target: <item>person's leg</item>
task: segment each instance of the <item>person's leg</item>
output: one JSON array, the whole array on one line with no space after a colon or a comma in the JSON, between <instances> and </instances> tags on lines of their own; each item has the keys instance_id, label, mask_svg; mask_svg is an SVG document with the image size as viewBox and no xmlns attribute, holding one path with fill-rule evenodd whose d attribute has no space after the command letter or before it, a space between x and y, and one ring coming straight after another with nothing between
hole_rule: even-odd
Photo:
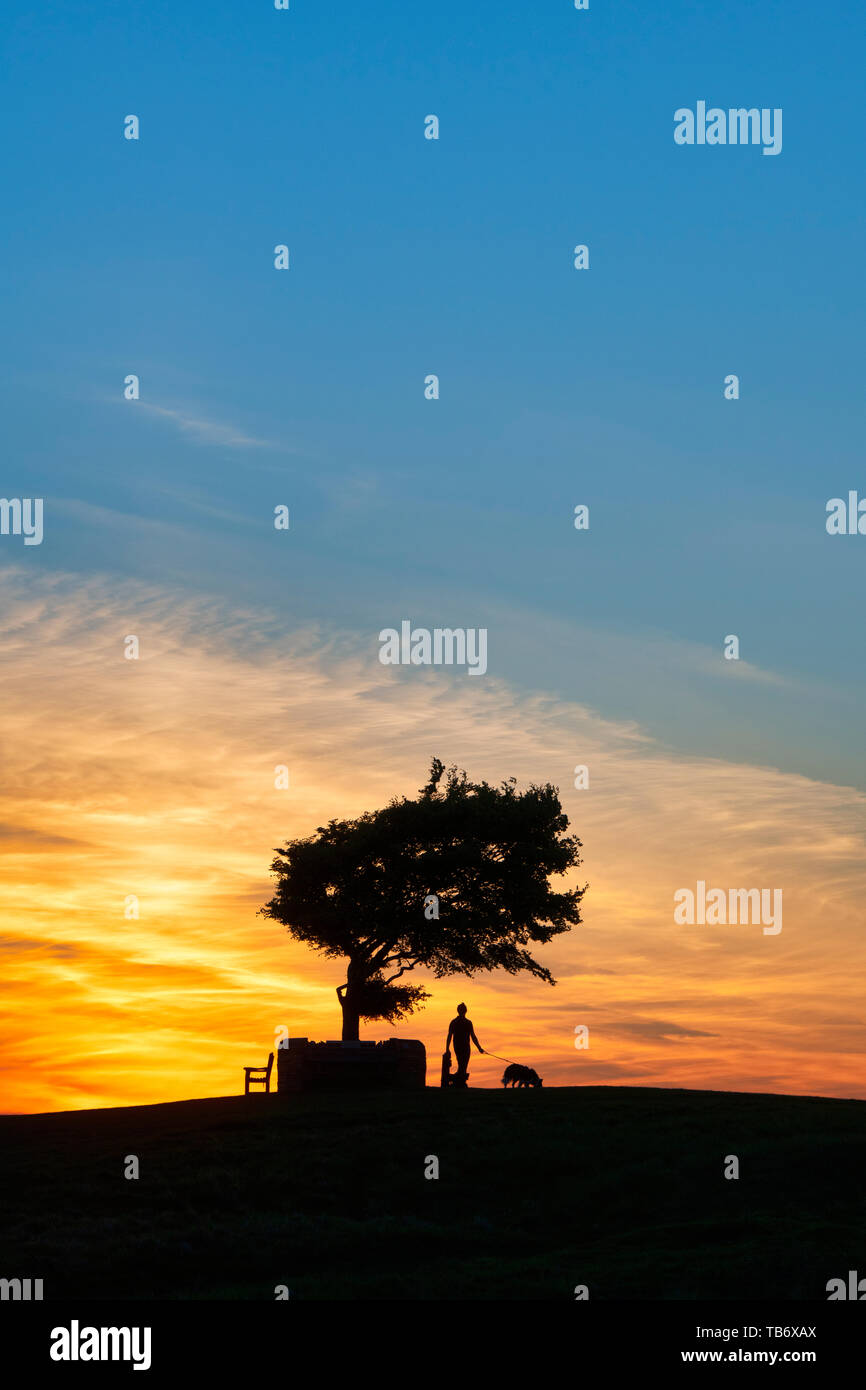
<instances>
[{"instance_id":1,"label":"person's leg","mask_svg":"<svg viewBox=\"0 0 866 1390\"><path fill-rule=\"evenodd\" d=\"M465 1085L470 1057L470 1048L458 1050L455 1046L455 1056L458 1066L457 1073L454 1079L454 1084L461 1085Z\"/></svg>"}]
</instances>

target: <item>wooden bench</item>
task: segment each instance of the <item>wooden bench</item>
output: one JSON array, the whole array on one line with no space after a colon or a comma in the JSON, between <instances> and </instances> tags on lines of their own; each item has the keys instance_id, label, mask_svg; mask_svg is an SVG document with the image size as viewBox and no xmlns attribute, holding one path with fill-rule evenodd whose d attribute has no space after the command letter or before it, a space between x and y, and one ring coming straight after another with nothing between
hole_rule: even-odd
<instances>
[{"instance_id":1,"label":"wooden bench","mask_svg":"<svg viewBox=\"0 0 866 1390\"><path fill-rule=\"evenodd\" d=\"M266 1094L269 1090L270 1078L275 1054L271 1053L266 1066L244 1068L245 1076L245 1095L249 1095L251 1086L257 1084L264 1084Z\"/></svg>"}]
</instances>

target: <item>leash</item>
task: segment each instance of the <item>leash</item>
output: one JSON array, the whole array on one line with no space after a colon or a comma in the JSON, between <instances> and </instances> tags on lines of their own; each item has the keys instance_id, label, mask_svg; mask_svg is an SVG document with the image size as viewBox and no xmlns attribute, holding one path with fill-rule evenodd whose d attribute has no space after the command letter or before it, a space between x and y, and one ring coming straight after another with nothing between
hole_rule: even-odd
<instances>
[{"instance_id":1,"label":"leash","mask_svg":"<svg viewBox=\"0 0 866 1390\"><path fill-rule=\"evenodd\" d=\"M511 1059L493 1053L488 1050L484 1050L482 1054L514 1065L521 1066L524 1065Z\"/></svg>"}]
</instances>

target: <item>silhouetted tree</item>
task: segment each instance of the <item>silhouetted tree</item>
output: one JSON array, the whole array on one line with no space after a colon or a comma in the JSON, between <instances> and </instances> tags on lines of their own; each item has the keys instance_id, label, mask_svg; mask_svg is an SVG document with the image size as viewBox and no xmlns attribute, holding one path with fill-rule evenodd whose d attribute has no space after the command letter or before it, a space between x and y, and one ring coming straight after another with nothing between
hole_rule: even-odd
<instances>
[{"instance_id":1,"label":"silhouetted tree","mask_svg":"<svg viewBox=\"0 0 866 1390\"><path fill-rule=\"evenodd\" d=\"M498 786L469 782L465 773L434 759L428 783L415 799L396 798L384 808L350 820L332 820L309 838L292 840L275 854L276 893L261 913L286 925L291 936L330 957L347 957L346 981L337 988L343 1016L342 1039L358 1040L360 1018L394 1021L409 1014L430 996L421 986L395 982L418 965L438 977L502 969L513 975L523 970L554 985L552 974L529 954L528 943L545 943L580 922L579 905L586 887L555 892L547 879L580 864L580 839L565 834L569 824L554 785L534 786L518 793L514 777ZM423 907L429 895L438 897L439 920L428 920Z\"/></svg>"}]
</instances>

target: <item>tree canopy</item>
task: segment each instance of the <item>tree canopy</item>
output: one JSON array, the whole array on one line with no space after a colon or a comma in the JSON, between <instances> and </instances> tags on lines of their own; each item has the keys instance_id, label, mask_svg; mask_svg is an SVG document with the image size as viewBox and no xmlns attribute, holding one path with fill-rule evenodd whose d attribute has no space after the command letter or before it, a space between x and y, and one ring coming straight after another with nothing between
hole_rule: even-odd
<instances>
[{"instance_id":1,"label":"tree canopy","mask_svg":"<svg viewBox=\"0 0 866 1390\"><path fill-rule=\"evenodd\" d=\"M552 889L548 880L580 864L580 839L567 833L569 823L554 785L532 786L518 792L514 777L498 785L469 782L466 773L433 759L429 779L416 798L396 797L385 807L348 820L331 820L309 837L293 840L275 852L272 869L277 879L275 894L260 912L286 926L291 936L330 957L347 958L346 982L337 988L343 1014L343 1038L358 1039L360 1018L396 1020L412 1012L430 996L421 986L396 982L418 965L438 977L502 969L511 974L525 971L553 985L553 975L529 951L530 944L545 944L580 922L580 902L586 888Z\"/></svg>"}]
</instances>

